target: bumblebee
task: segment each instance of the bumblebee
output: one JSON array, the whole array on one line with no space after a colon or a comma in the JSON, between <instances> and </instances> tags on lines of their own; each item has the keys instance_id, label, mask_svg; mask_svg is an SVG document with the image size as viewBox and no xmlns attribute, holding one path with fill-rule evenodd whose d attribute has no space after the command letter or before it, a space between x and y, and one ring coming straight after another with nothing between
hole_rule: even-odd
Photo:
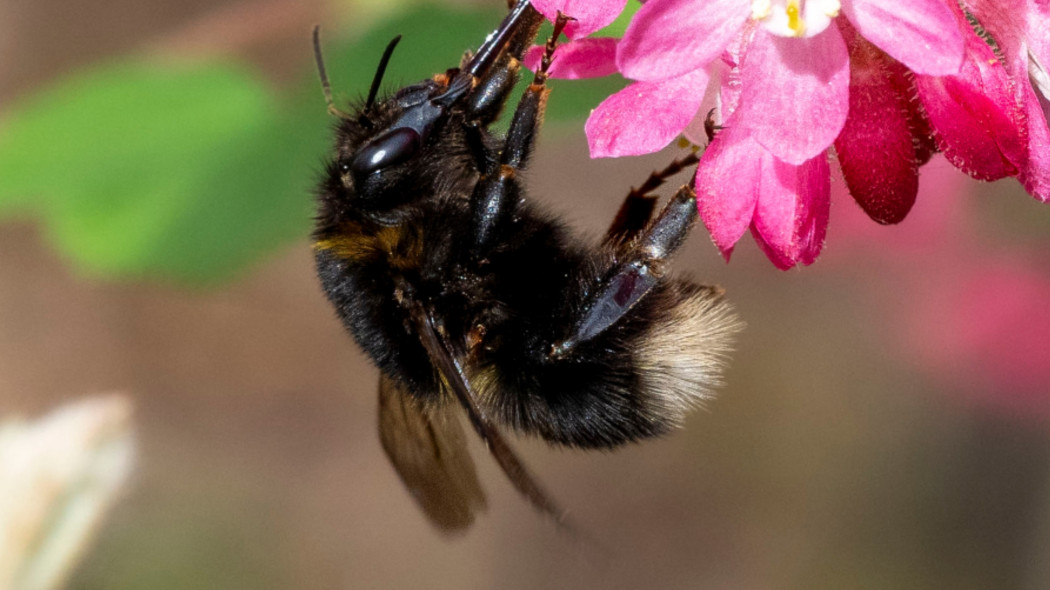
<instances>
[{"instance_id":1,"label":"bumblebee","mask_svg":"<svg viewBox=\"0 0 1050 590\"><path fill-rule=\"evenodd\" d=\"M519 79L519 61L544 20L527 0L520 0L475 53L465 56L460 66L381 98L378 89L397 38L385 50L366 100L344 112L333 105L315 28L315 52L329 110L336 117L334 154L319 185L314 249L320 284L345 327L379 369L379 432L384 451L428 518L444 532L467 528L486 504L456 415L460 407L515 487L536 507L561 521L563 513L529 473L499 432L503 427L559 445L584 449L608 449L658 436L681 424L686 411L707 399L716 385L740 324L720 289L668 275L666 266L697 220L696 198L690 186L682 186L658 214L650 190L696 159L692 155L651 176L641 190L632 190L600 244L585 243L528 197L520 175L529 162L549 92L546 81L555 43L567 19L560 17L532 82L520 98L505 136L489 131Z\"/></svg>"}]
</instances>

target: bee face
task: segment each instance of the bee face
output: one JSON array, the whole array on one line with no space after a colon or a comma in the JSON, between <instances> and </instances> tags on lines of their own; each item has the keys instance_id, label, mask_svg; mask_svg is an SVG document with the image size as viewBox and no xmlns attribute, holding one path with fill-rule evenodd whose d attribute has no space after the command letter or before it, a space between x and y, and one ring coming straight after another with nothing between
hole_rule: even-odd
<instances>
[{"instance_id":1,"label":"bee face","mask_svg":"<svg viewBox=\"0 0 1050 590\"><path fill-rule=\"evenodd\" d=\"M336 156L329 165L324 189L329 199L339 201L342 205L385 225L397 223L408 213L399 209L412 208L421 201L448 192L449 179L475 172L462 146L461 130L447 122L463 118L461 110L457 105L447 105L439 102L448 88L432 79L405 88L362 109L357 116L344 119L337 128Z\"/></svg>"},{"instance_id":2,"label":"bee face","mask_svg":"<svg viewBox=\"0 0 1050 590\"><path fill-rule=\"evenodd\" d=\"M380 436L388 456L428 517L445 532L465 529L485 503L451 409L460 406L514 485L537 508L563 521L561 512L529 474L502 437L500 426L576 448L612 448L666 433L681 423L686 411L710 396L739 324L719 290L667 275L668 260L684 240L697 217L695 194L683 186L657 214L654 196L631 193L602 243L593 245L578 239L530 200L518 173L528 165L548 94L545 70L541 69L518 102L506 137L487 131L516 85L519 59L543 20L526 0L520 0L493 35L463 65L379 99L376 91L392 47L387 48L365 104L340 116L335 153L320 187L314 252L322 287L346 328L380 370ZM691 156L654 175L656 187L669 173L697 160ZM547 48L547 62L566 19L559 19Z\"/></svg>"}]
</instances>

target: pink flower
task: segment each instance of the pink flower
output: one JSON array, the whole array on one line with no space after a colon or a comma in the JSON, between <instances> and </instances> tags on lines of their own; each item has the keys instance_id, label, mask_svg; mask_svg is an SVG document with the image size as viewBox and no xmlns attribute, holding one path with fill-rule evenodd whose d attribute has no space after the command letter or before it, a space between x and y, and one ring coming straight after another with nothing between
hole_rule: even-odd
<instances>
[{"instance_id":1,"label":"pink flower","mask_svg":"<svg viewBox=\"0 0 1050 590\"><path fill-rule=\"evenodd\" d=\"M1050 121L1050 0L1029 0L1027 27L1028 54L1028 69L1031 88L1023 85L1024 103L1028 115L1029 149L1029 160L1027 168L1023 170L1019 178L1029 193L1045 202L1050 201ZM1016 58L1023 61L1023 55Z\"/></svg>"},{"instance_id":2,"label":"pink flower","mask_svg":"<svg viewBox=\"0 0 1050 590\"><path fill-rule=\"evenodd\" d=\"M615 157L657 152L681 133L698 144L705 141L699 124L714 106L725 129L714 138L698 165L696 183L700 214L726 259L747 229L780 269L813 262L822 248L829 213L830 153L832 146L850 193L871 219L886 225L902 221L916 201L919 168L937 151L944 151L950 162L977 178L991 180L1013 175L1037 198L1050 201L1050 72L1050 0L915 0L893 3L875 0L650 0L637 12L623 39L579 39L559 49L552 74L565 77L601 76L615 69L636 82L602 102L585 124L592 157ZM585 21L607 23L623 8L622 1L593 1ZM544 0L571 16L573 0Z\"/></svg>"},{"instance_id":3,"label":"pink flower","mask_svg":"<svg viewBox=\"0 0 1050 590\"><path fill-rule=\"evenodd\" d=\"M844 14L861 35L916 72L940 75L957 72L962 58L963 41L959 28L943 0L915 0L905 3L894 3L892 12L882 8L887 3L874 0L810 0L804 3L797 0L651 0L639 10L624 36L617 53L617 66L626 77L645 82L664 82L699 69L706 69L734 43L739 43L742 122L756 140L783 161L797 165L822 153L835 140L845 123L849 105L849 63L847 46L834 21ZM624 155L638 150L626 142L612 145L608 153L594 155ZM689 105L673 104L649 106L686 110ZM608 126L593 131L610 134L616 131L611 120Z\"/></svg>"},{"instance_id":4,"label":"pink flower","mask_svg":"<svg viewBox=\"0 0 1050 590\"><path fill-rule=\"evenodd\" d=\"M615 57L618 40L611 38L584 38L558 46L548 72L553 78L572 79L580 79L610 75L616 73ZM523 59L528 68L535 70L539 64L545 50L545 46L532 46Z\"/></svg>"},{"instance_id":5,"label":"pink flower","mask_svg":"<svg viewBox=\"0 0 1050 590\"><path fill-rule=\"evenodd\" d=\"M1025 117L1015 94L1015 76L997 54L990 44L976 34L965 36L965 59L961 71L955 76L917 75L916 80L918 95L936 133L939 146L951 163L977 179L990 180L1017 175L1028 160ZM952 9L961 28L969 26L963 9L956 5ZM1025 0L997 0L1001 3L1023 4ZM998 10L1008 11L1015 7L999 6Z\"/></svg>"},{"instance_id":6,"label":"pink flower","mask_svg":"<svg viewBox=\"0 0 1050 590\"><path fill-rule=\"evenodd\" d=\"M778 268L787 269L799 263L810 264L815 260L823 245L830 212L830 172L827 158L823 153L797 166L779 159L749 135L746 128L736 123L740 119L735 112L704 154L697 171L696 188L701 216L715 243L728 259L737 241L749 227L760 248Z\"/></svg>"},{"instance_id":7,"label":"pink flower","mask_svg":"<svg viewBox=\"0 0 1050 590\"><path fill-rule=\"evenodd\" d=\"M907 68L858 34L846 21L840 21L840 29L847 43L850 55L850 115L834 144L837 158L850 193L870 218L884 225L901 222L914 205L918 190L918 167L929 160L935 149L925 115L912 100L914 92Z\"/></svg>"},{"instance_id":8,"label":"pink flower","mask_svg":"<svg viewBox=\"0 0 1050 590\"><path fill-rule=\"evenodd\" d=\"M972 0L965 6L986 32L987 40L975 34L968 35L963 69L958 76L943 78L917 75L916 84L923 107L928 113L941 148L953 164L977 179L994 180L1009 176L1017 177L1029 193L1043 201L1050 201L1050 132L1047 127L1047 96L1050 84L1044 65L1050 28L1050 8L1045 1L1027 0ZM962 8L954 6L953 10L960 23L967 24L967 17Z\"/></svg>"},{"instance_id":9,"label":"pink flower","mask_svg":"<svg viewBox=\"0 0 1050 590\"><path fill-rule=\"evenodd\" d=\"M688 136L707 95L716 95L725 129L717 135L700 162L696 183L701 215L717 246L727 258L738 240L748 228L778 268L812 263L822 248L829 212L830 168L826 155L833 144L847 154L846 177L858 200L879 222L898 222L914 200L921 154L913 146L914 118L906 107L902 60L911 70L940 75L956 72L962 60L963 38L953 14L941 0L916 0L885 11L876 0L777 0L650 0L637 12L616 52L616 68L636 82L601 103L585 125L593 157L612 157L657 152L684 131ZM557 57L568 70L568 62L588 55L592 64L575 72L598 71L596 55L581 48ZM851 70L850 57L860 52L875 56ZM874 143L892 157L874 158L867 147ZM897 64L890 77L887 64ZM851 96L851 85L861 89Z\"/></svg>"}]
</instances>

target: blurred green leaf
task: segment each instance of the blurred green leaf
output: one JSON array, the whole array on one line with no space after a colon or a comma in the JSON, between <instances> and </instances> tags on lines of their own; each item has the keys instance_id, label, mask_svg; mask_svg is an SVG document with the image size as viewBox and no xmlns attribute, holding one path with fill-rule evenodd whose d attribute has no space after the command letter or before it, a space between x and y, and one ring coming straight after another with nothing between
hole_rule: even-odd
<instances>
[{"instance_id":1,"label":"blurred green leaf","mask_svg":"<svg viewBox=\"0 0 1050 590\"><path fill-rule=\"evenodd\" d=\"M261 82L240 68L223 64L123 63L101 66L65 81L37 95L9 114L0 136L0 202L13 203L41 215L53 240L72 260L90 272L120 275L158 274L197 282L226 274L256 256L253 249L265 248L277 237L290 235L290 225L305 227L309 212L301 173L281 160L291 151L281 145L291 134L280 128L277 106ZM288 214L288 220L274 220L273 206Z\"/></svg>"},{"instance_id":2,"label":"blurred green leaf","mask_svg":"<svg viewBox=\"0 0 1050 590\"><path fill-rule=\"evenodd\" d=\"M52 240L68 258L86 272L111 276L156 276L192 283L207 283L226 278L285 243L308 235L312 190L331 131L305 41L303 87L282 102L245 66L227 63L151 61L108 63L79 73L27 98L0 118L0 213L28 212L41 218ZM422 7L376 28L352 42L325 39L325 56L338 104L345 104L347 96L361 98L367 91L382 49L395 34L404 35L382 85L387 92L458 64L463 52L478 45L500 20L502 11L465 12L433 7ZM581 120L602 98L622 86L622 80L607 79L561 84L549 106L548 121Z\"/></svg>"}]
</instances>

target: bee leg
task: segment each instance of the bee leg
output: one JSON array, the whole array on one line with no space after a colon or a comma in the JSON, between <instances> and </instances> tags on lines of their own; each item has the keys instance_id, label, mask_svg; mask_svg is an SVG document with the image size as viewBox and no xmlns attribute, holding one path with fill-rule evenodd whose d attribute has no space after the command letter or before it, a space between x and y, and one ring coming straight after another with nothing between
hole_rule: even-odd
<instances>
[{"instance_id":1,"label":"bee leg","mask_svg":"<svg viewBox=\"0 0 1050 590\"><path fill-rule=\"evenodd\" d=\"M505 51L490 70L480 78L467 101L466 108L470 124L481 127L485 127L497 119L510 93L519 79L520 59L536 34L543 19L532 19L524 22L509 40ZM465 61L464 67L469 63L469 59Z\"/></svg>"},{"instance_id":2,"label":"bee leg","mask_svg":"<svg viewBox=\"0 0 1050 590\"><path fill-rule=\"evenodd\" d=\"M680 172L688 166L695 164L699 161L699 156L694 152L675 160L662 170L652 172L643 184L637 188L633 188L625 199L604 238L603 244L609 246L619 246L626 245L638 235L649 223L656 206L657 197L649 193L662 185L669 178Z\"/></svg>"},{"instance_id":3,"label":"bee leg","mask_svg":"<svg viewBox=\"0 0 1050 590\"><path fill-rule=\"evenodd\" d=\"M547 42L543 61L532 82L518 103L498 160L490 163L482 172L482 176L475 188L471 201L474 214L475 239L473 244L475 257L483 257L496 235L501 224L511 216L520 199L520 192L516 179L517 171L525 168L533 148L549 92L546 82L550 65L556 42L569 19L560 14L554 26L554 32Z\"/></svg>"},{"instance_id":4,"label":"bee leg","mask_svg":"<svg viewBox=\"0 0 1050 590\"><path fill-rule=\"evenodd\" d=\"M469 124L479 127L486 127L497 119L503 107L510 92L517 83L520 66L520 61L514 56L508 54L501 61L489 74L482 79L469 97L466 107L467 112L470 119Z\"/></svg>"},{"instance_id":5,"label":"bee leg","mask_svg":"<svg viewBox=\"0 0 1050 590\"><path fill-rule=\"evenodd\" d=\"M718 124L715 119L716 108L711 108L705 118L704 125L705 133L708 139L708 145L712 142L717 134L724 129L724 126Z\"/></svg>"},{"instance_id":6,"label":"bee leg","mask_svg":"<svg viewBox=\"0 0 1050 590\"><path fill-rule=\"evenodd\" d=\"M649 223L655 210L658 199L657 195L647 194L641 194L632 189L630 194L626 197L613 220L603 239L602 244L606 246L615 247L626 245Z\"/></svg>"},{"instance_id":7,"label":"bee leg","mask_svg":"<svg viewBox=\"0 0 1050 590\"><path fill-rule=\"evenodd\" d=\"M552 346L550 356L556 358L566 357L580 343L588 341L606 330L621 318L656 285L664 273L664 263L683 243L698 216L695 193L689 186L683 186L670 201L655 220L647 226L621 255L613 266L605 272L583 306L583 313L575 325L573 334Z\"/></svg>"},{"instance_id":8,"label":"bee leg","mask_svg":"<svg viewBox=\"0 0 1050 590\"><path fill-rule=\"evenodd\" d=\"M510 93L517 83L519 76L521 50L516 49L516 37L511 42L511 46L492 70L482 78L467 100L466 109L468 119L465 128L469 147L479 171L484 175L492 175L498 168L495 164L497 158L485 144L482 130L498 118ZM529 37L521 37L527 40L519 45L527 45ZM525 31L534 36L535 30Z\"/></svg>"},{"instance_id":9,"label":"bee leg","mask_svg":"<svg viewBox=\"0 0 1050 590\"><path fill-rule=\"evenodd\" d=\"M501 164L522 170L526 165L535 143L535 138L542 121L546 103L550 91L546 84L549 76L548 72L551 64L558 39L570 18L559 12L552 34L547 40L540 67L536 71L532 82L518 103L507 135L501 157Z\"/></svg>"}]
</instances>

